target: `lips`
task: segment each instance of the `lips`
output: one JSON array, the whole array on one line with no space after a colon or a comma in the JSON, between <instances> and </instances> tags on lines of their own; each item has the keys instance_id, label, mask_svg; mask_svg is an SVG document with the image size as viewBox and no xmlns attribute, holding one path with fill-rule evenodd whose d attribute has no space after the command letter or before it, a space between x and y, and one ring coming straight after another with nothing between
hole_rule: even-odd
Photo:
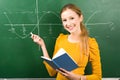
<instances>
[{"instance_id":1,"label":"lips","mask_svg":"<svg viewBox=\"0 0 120 80\"><path fill-rule=\"evenodd\" d=\"M73 27L68 27L69 30L73 30Z\"/></svg>"},{"instance_id":2,"label":"lips","mask_svg":"<svg viewBox=\"0 0 120 80\"><path fill-rule=\"evenodd\" d=\"M71 31L72 30L73 30L75 25L73 26L67 26L66 28Z\"/></svg>"}]
</instances>

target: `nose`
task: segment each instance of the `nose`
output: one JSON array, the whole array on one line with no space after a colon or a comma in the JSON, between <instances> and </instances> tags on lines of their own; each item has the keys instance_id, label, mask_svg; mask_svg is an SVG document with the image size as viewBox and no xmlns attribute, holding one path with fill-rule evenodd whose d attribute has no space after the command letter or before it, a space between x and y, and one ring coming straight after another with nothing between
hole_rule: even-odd
<instances>
[{"instance_id":1,"label":"nose","mask_svg":"<svg viewBox=\"0 0 120 80\"><path fill-rule=\"evenodd\" d=\"M66 26L70 26L71 24L71 23L68 19L66 22Z\"/></svg>"}]
</instances>

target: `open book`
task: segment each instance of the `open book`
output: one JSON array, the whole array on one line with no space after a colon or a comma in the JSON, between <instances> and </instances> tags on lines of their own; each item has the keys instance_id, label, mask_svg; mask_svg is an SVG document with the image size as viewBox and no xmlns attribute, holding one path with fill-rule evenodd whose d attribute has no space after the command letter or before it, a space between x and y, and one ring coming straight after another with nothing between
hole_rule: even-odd
<instances>
[{"instance_id":1,"label":"open book","mask_svg":"<svg viewBox=\"0 0 120 80\"><path fill-rule=\"evenodd\" d=\"M47 62L52 68L57 69L62 68L68 71L72 71L72 70L77 68L78 66L75 62L69 55L70 54L66 54L68 53L62 48L59 50L58 51L56 54L55 56L54 54L54 57L52 59L44 57L45 56L41 56L41 58Z\"/></svg>"}]
</instances>

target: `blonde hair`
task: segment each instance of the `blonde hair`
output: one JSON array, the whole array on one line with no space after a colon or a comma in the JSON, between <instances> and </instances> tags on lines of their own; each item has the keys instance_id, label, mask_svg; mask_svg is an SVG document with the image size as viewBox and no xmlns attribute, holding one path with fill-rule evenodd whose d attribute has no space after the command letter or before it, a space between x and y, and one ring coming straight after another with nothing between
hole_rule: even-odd
<instances>
[{"instance_id":1,"label":"blonde hair","mask_svg":"<svg viewBox=\"0 0 120 80\"><path fill-rule=\"evenodd\" d=\"M81 37L80 35L81 39L81 49L83 52L84 53L86 54L84 55L88 55L89 51L88 40L88 32L84 24L83 23L82 21L80 24L81 33ZM73 4L68 4L64 6L61 11L60 14L63 14L61 13L68 9L70 9L74 11L75 12L80 16L82 15L82 13L79 7L78 7Z\"/></svg>"}]
</instances>

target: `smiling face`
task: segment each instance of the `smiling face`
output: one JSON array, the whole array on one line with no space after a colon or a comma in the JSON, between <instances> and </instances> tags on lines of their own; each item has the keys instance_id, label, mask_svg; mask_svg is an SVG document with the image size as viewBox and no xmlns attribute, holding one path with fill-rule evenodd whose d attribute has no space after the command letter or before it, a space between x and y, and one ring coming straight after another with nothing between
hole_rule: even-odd
<instances>
[{"instance_id":1,"label":"smiling face","mask_svg":"<svg viewBox=\"0 0 120 80\"><path fill-rule=\"evenodd\" d=\"M81 16L77 14L77 13L70 9L67 9L61 13L61 17L63 25L66 30L71 33L80 33L81 32L80 28L80 24L82 21L83 19L81 14Z\"/></svg>"}]
</instances>

